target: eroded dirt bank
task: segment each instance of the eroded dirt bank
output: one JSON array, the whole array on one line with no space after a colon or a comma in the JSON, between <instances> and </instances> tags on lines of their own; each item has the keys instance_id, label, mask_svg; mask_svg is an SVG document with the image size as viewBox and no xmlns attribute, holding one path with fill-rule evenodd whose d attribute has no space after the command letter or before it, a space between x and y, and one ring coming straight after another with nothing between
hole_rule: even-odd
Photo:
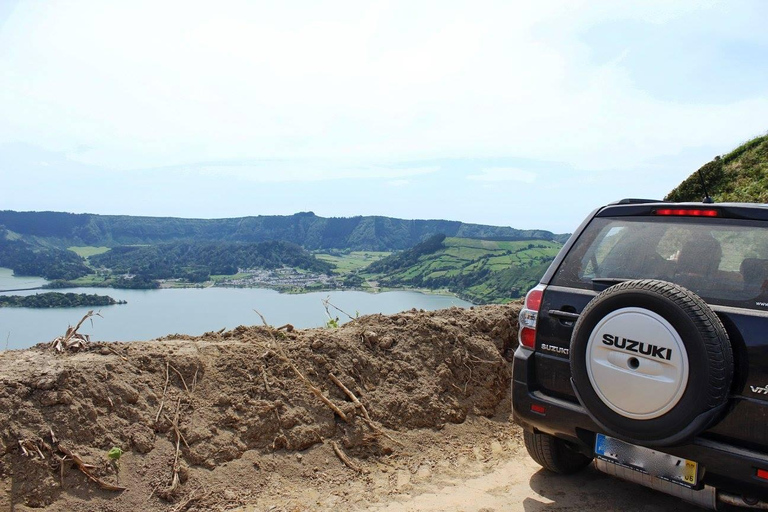
<instances>
[{"instance_id":1,"label":"eroded dirt bank","mask_svg":"<svg viewBox=\"0 0 768 512\"><path fill-rule=\"evenodd\" d=\"M520 452L519 431L508 422L509 365L501 355L515 347L519 304L426 312L413 310L393 316L373 315L358 319L338 329L280 330L263 327L244 327L198 337L174 336L151 342L91 344L85 352L57 354L46 346L0 354L0 510L36 508L51 510L226 510L246 505L251 510L359 509L413 489L445 469ZM110 460L106 454L115 446L124 452L118 460Z\"/></svg>"}]
</instances>

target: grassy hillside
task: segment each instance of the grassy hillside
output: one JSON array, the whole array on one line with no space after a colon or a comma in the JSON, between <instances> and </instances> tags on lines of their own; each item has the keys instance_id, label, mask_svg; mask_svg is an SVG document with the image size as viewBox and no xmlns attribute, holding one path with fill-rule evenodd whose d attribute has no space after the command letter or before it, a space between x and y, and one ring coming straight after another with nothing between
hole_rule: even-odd
<instances>
[{"instance_id":1,"label":"grassy hillside","mask_svg":"<svg viewBox=\"0 0 768 512\"><path fill-rule=\"evenodd\" d=\"M751 140L724 156L719 156L701 168L710 194L716 202L745 202L768 203L768 134ZM665 199L672 201L701 201L704 194L698 173L694 173L667 195Z\"/></svg>"},{"instance_id":2,"label":"grassy hillside","mask_svg":"<svg viewBox=\"0 0 768 512\"><path fill-rule=\"evenodd\" d=\"M537 282L561 247L559 242L538 240L498 241L436 236L413 248L383 259L369 266L365 271L369 279L377 279L382 286L413 286L434 289L448 289L475 303L497 303L520 297Z\"/></svg>"},{"instance_id":3,"label":"grassy hillside","mask_svg":"<svg viewBox=\"0 0 768 512\"><path fill-rule=\"evenodd\" d=\"M15 236L36 244L65 248L74 246L113 247L120 245L149 245L174 242L258 242L279 240L299 245L308 250L392 251L406 249L435 234L442 233L452 236L514 240L532 239L559 240L566 236L540 230L520 230L509 227L489 226L442 220L408 220L377 216L342 218L322 218L309 211L288 216L262 216L220 219L193 219L75 214L56 212L28 212L0 211L0 227L4 227Z\"/></svg>"}]
</instances>

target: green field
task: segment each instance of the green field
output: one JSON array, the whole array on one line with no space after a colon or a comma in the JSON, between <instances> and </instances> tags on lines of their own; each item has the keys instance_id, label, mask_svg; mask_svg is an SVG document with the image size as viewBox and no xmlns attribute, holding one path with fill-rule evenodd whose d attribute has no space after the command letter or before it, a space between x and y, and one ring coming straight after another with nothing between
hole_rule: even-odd
<instances>
[{"instance_id":1,"label":"green field","mask_svg":"<svg viewBox=\"0 0 768 512\"><path fill-rule=\"evenodd\" d=\"M344 275L354 273L366 267L372 263L390 255L390 252L367 251L353 251L346 254L315 253L315 256L322 261L330 263L336 267L333 271L335 274Z\"/></svg>"},{"instance_id":2,"label":"green field","mask_svg":"<svg viewBox=\"0 0 768 512\"><path fill-rule=\"evenodd\" d=\"M72 246L67 249L73 252L86 259L92 256L105 253L111 249L107 247L81 246Z\"/></svg>"},{"instance_id":3,"label":"green field","mask_svg":"<svg viewBox=\"0 0 768 512\"><path fill-rule=\"evenodd\" d=\"M417 259L409 258L406 251L395 256L401 255L402 263L394 261L385 272L376 273L363 271L360 275L366 279L379 281L383 287L410 286L432 289L448 289L475 303L500 303L521 297L538 281L561 247L559 243L545 240L499 241L446 237L440 248L433 252L419 255Z\"/></svg>"}]
</instances>

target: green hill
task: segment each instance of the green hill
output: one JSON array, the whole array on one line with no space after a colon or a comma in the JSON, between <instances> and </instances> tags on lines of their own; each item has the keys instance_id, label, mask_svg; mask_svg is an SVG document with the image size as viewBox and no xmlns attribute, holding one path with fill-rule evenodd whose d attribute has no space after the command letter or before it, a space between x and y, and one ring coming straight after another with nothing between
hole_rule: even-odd
<instances>
[{"instance_id":1,"label":"green hill","mask_svg":"<svg viewBox=\"0 0 768 512\"><path fill-rule=\"evenodd\" d=\"M270 241L258 243L221 242L217 243L194 243L178 242L148 246L121 246L104 253L91 256L88 261L96 266L109 268L114 273L123 274L127 273L134 274L150 280L159 279L181 278L193 282L204 282L210 279L211 274L226 275L235 275L240 268L276 269L284 266L322 273L329 273L333 267L328 263L320 260L297 245L285 242Z\"/></svg>"},{"instance_id":2,"label":"green hill","mask_svg":"<svg viewBox=\"0 0 768 512\"><path fill-rule=\"evenodd\" d=\"M520 297L536 284L562 245L558 242L532 239L512 241L481 240L437 235L410 249L390 256L372 264L364 270L366 278L379 280L380 285L391 287L410 286L434 289L447 289L474 303L497 303Z\"/></svg>"},{"instance_id":3,"label":"green hill","mask_svg":"<svg viewBox=\"0 0 768 512\"><path fill-rule=\"evenodd\" d=\"M741 202L768 203L768 134L751 140L724 156L719 156L701 168L709 193L716 202ZM666 196L665 200L676 201L692 201L697 202L703 199L704 193L698 171L690 176Z\"/></svg>"}]
</instances>

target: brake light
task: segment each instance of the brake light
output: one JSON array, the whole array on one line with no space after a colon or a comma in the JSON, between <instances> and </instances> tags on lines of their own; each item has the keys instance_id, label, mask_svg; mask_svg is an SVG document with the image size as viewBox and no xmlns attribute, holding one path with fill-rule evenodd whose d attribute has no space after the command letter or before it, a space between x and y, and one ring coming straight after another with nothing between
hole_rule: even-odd
<instances>
[{"instance_id":1,"label":"brake light","mask_svg":"<svg viewBox=\"0 0 768 512\"><path fill-rule=\"evenodd\" d=\"M711 217L720 217L720 212L715 209L682 209L680 208L676 209L668 208L666 209L658 209L653 212L657 215L670 216L688 216Z\"/></svg>"},{"instance_id":2,"label":"brake light","mask_svg":"<svg viewBox=\"0 0 768 512\"><path fill-rule=\"evenodd\" d=\"M525 299L524 306L519 315L519 344L531 350L535 350L536 328L538 314L541 304L543 293L546 287L540 284L529 291Z\"/></svg>"},{"instance_id":3,"label":"brake light","mask_svg":"<svg viewBox=\"0 0 768 512\"><path fill-rule=\"evenodd\" d=\"M768 470L758 469L757 472L757 477L764 480L768 480Z\"/></svg>"}]
</instances>

